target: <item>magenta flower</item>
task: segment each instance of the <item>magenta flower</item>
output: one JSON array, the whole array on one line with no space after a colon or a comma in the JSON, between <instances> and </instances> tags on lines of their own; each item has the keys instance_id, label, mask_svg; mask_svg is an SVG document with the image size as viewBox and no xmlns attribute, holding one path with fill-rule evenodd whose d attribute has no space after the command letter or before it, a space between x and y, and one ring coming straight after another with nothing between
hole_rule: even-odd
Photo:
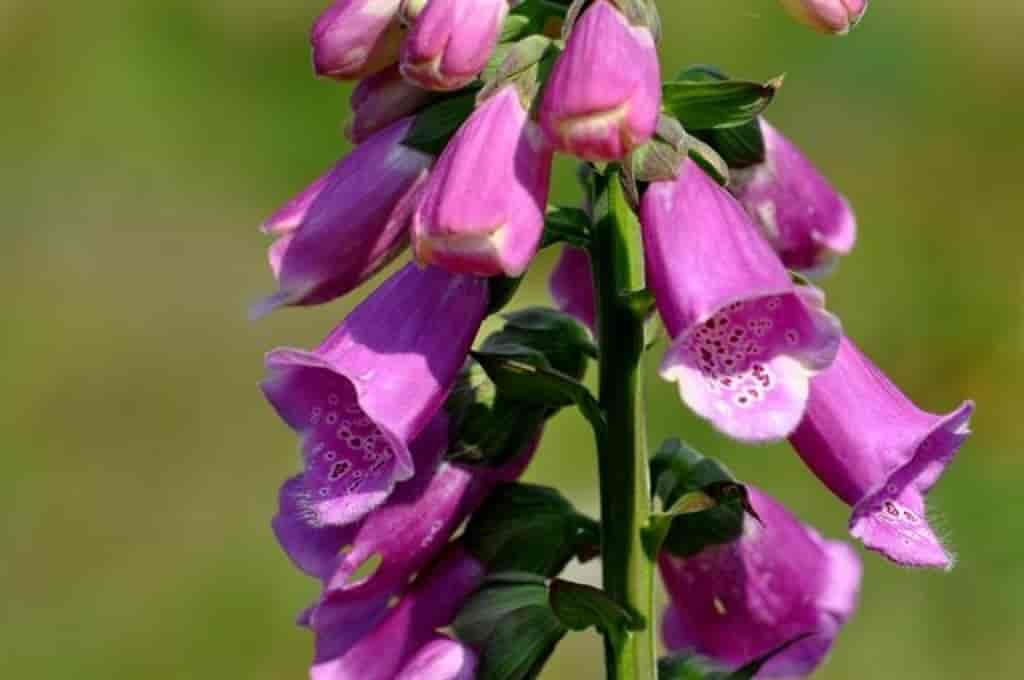
<instances>
[{"instance_id":1,"label":"magenta flower","mask_svg":"<svg viewBox=\"0 0 1024 680\"><path fill-rule=\"evenodd\" d=\"M279 291L254 307L253 314L258 317L284 305L308 305L326 302L349 292L370 278L401 252L408 240L408 223L417 191L425 180L432 157L400 144L412 123L412 119L404 119L375 134L338 163L332 171L276 213L267 227L282 235L269 249L270 266L279 284Z\"/></svg>"},{"instance_id":2,"label":"magenta flower","mask_svg":"<svg viewBox=\"0 0 1024 680\"><path fill-rule=\"evenodd\" d=\"M693 651L734 669L802 635L811 635L777 655L762 668L757 678L792 678L808 676L824 659L840 629L856 608L862 569L854 551L844 543L824 540L815 530L803 524L774 499L755 488L748 486L751 501L762 522L747 517L743 536L734 543L709 547L689 558L680 558L663 551L658 562L671 602L664 619L664 640L670 651Z\"/></svg>"},{"instance_id":3,"label":"magenta flower","mask_svg":"<svg viewBox=\"0 0 1024 680\"><path fill-rule=\"evenodd\" d=\"M401 49L401 72L408 80L430 90L456 90L470 83L485 67L497 43L503 22L508 13L508 0L426 0L426 4L417 14Z\"/></svg>"},{"instance_id":4,"label":"magenta flower","mask_svg":"<svg viewBox=\"0 0 1024 680\"><path fill-rule=\"evenodd\" d=\"M676 181L652 183L643 196L641 210L648 281L672 343L662 363L661 376L677 383L682 401L721 431L737 439L755 442L780 439L790 434L800 421L807 401L809 377L829 366L837 351L841 333L839 321L823 309L823 296L815 288L795 286L783 266L735 200L691 161L686 161Z\"/></svg>"},{"instance_id":5,"label":"magenta flower","mask_svg":"<svg viewBox=\"0 0 1024 680\"><path fill-rule=\"evenodd\" d=\"M397 62L402 31L396 16L400 0L337 0L320 15L314 24L310 39L313 50L314 66L317 74L340 79L360 79Z\"/></svg>"},{"instance_id":6,"label":"magenta flower","mask_svg":"<svg viewBox=\"0 0 1024 680\"><path fill-rule=\"evenodd\" d=\"M323 190L328 186L332 174L331 170L320 177L299 194L293 198L274 213L261 225L260 229L267 234L283 236L294 232L301 225L310 209ZM271 259L273 264L273 255Z\"/></svg>"},{"instance_id":7,"label":"magenta flower","mask_svg":"<svg viewBox=\"0 0 1024 680\"><path fill-rule=\"evenodd\" d=\"M954 561L926 519L925 497L969 435L969 420L975 405L968 401L946 416L920 411L849 339L844 339L834 365L812 381L806 416L790 440L805 463L840 499L852 506L851 533L868 547L904 565L951 568Z\"/></svg>"},{"instance_id":8,"label":"magenta flower","mask_svg":"<svg viewBox=\"0 0 1024 680\"><path fill-rule=\"evenodd\" d=\"M488 301L487 282L473 277L451 274L439 268L421 269L411 263L385 282L338 326L314 352L286 348L274 350L266 357L268 375L262 384L264 393L283 419L301 435L306 468L301 485L308 496L303 504L310 525L341 525L357 520L386 499L395 482L410 478L415 470L408 443L422 431L441 406L458 373L485 314Z\"/></svg>"},{"instance_id":9,"label":"magenta flower","mask_svg":"<svg viewBox=\"0 0 1024 680\"><path fill-rule=\"evenodd\" d=\"M562 311L574 317L593 331L596 327L596 304L593 277L589 256L586 251L567 245L563 249L556 265L549 279L549 291L558 308Z\"/></svg>"},{"instance_id":10,"label":"magenta flower","mask_svg":"<svg viewBox=\"0 0 1024 680\"><path fill-rule=\"evenodd\" d=\"M852 250L856 237L856 219L848 203L801 153L796 146L761 118L760 124L765 143L766 158L763 163L735 174L733 193L762 230L765 236L779 254L786 267L811 275L828 272L839 256L847 254Z\"/></svg>"},{"instance_id":11,"label":"magenta flower","mask_svg":"<svg viewBox=\"0 0 1024 680\"><path fill-rule=\"evenodd\" d=\"M444 635L437 635L420 649L395 677L395 680L475 680L478 663L477 655L465 645Z\"/></svg>"},{"instance_id":12,"label":"magenta flower","mask_svg":"<svg viewBox=\"0 0 1024 680\"><path fill-rule=\"evenodd\" d=\"M573 28L563 53L556 63L544 91L540 112L540 123L556 150L592 161L614 161L622 158L634 148L648 141L656 128L661 99L660 67L653 37L648 27L635 26L607 0L595 0L583 13Z\"/></svg>"},{"instance_id":13,"label":"magenta flower","mask_svg":"<svg viewBox=\"0 0 1024 680\"><path fill-rule=\"evenodd\" d=\"M523 273L537 250L543 230L552 156L552 152L536 125L530 121L514 86L507 86L479 105L446 147L424 187L412 219L414 247L419 262L436 264L454 271L486 276L498 275L517 276Z\"/></svg>"},{"instance_id":14,"label":"magenta flower","mask_svg":"<svg viewBox=\"0 0 1024 680\"><path fill-rule=\"evenodd\" d=\"M481 583L485 574L484 565L468 555L461 546L455 545L429 571L421 575L397 604L386 613L373 628L354 643L350 641L353 627L363 627L362 622L343 621L335 628L318 631L318 653L310 674L311 680L393 680L405 666L422 657L426 647L436 641L435 630L450 624L466 599ZM334 644L333 637L342 640L344 644ZM333 657L326 651L339 651Z\"/></svg>"},{"instance_id":15,"label":"magenta flower","mask_svg":"<svg viewBox=\"0 0 1024 680\"><path fill-rule=\"evenodd\" d=\"M430 101L432 94L409 83L401 76L398 67L394 65L360 81L351 94L350 101L353 116L346 128L346 136L356 144L362 143L374 133L390 125L401 118L414 114Z\"/></svg>"},{"instance_id":16,"label":"magenta flower","mask_svg":"<svg viewBox=\"0 0 1024 680\"><path fill-rule=\"evenodd\" d=\"M844 34L859 22L867 10L868 6L868 0L779 0L784 9L797 20L823 33Z\"/></svg>"},{"instance_id":17,"label":"magenta flower","mask_svg":"<svg viewBox=\"0 0 1024 680\"><path fill-rule=\"evenodd\" d=\"M497 484L517 479L531 459L538 443L539 437L517 458L496 470L485 465L465 466L439 461L447 446L447 418L440 417L412 444L418 473L413 479L399 485L387 503L368 514L349 539L350 550L337 556L335 569L325 581L324 591L319 602L311 612L311 627L318 628L321 620L334 618L333 610L345 609L391 596L401 591L411 576L431 564L466 519L478 509ZM359 580L353 579L359 569L371 559L379 559L379 565L371 575ZM332 532L334 526L322 528Z\"/></svg>"}]
</instances>

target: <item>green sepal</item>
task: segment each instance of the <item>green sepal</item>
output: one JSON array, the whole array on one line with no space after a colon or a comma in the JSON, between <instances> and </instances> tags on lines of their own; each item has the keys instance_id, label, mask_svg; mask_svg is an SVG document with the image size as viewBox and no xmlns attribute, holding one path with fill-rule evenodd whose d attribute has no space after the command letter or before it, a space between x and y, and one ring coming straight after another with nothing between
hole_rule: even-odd
<instances>
[{"instance_id":1,"label":"green sepal","mask_svg":"<svg viewBox=\"0 0 1024 680\"><path fill-rule=\"evenodd\" d=\"M608 596L604 591L591 586L555 578L549 586L550 606L565 627L575 631L583 631L593 626L607 638L619 641L631 631L643 630L646 624L642 617L624 608Z\"/></svg>"},{"instance_id":2,"label":"green sepal","mask_svg":"<svg viewBox=\"0 0 1024 680\"><path fill-rule=\"evenodd\" d=\"M643 536L645 547L652 558L663 548L680 557L692 556L709 546L731 542L741 537L746 514L758 519L750 503L746 488L735 480L725 467L716 461L703 456L675 438L664 443L652 460L651 465L654 492L660 499L665 511L652 514Z\"/></svg>"},{"instance_id":3,"label":"green sepal","mask_svg":"<svg viewBox=\"0 0 1024 680\"><path fill-rule=\"evenodd\" d=\"M525 574L498 574L491 577L469 600L456 618L454 629L461 640L479 651L480 662L476 677L480 680L531 680L537 677L556 646L568 631L550 607L547 585L542 577Z\"/></svg>"},{"instance_id":4,"label":"green sepal","mask_svg":"<svg viewBox=\"0 0 1024 680\"><path fill-rule=\"evenodd\" d=\"M600 548L600 527L596 521L579 513L559 491L548 487L518 483L507 483L496 488L483 506L473 516L466 529L463 540L467 550L492 570L526 572L552 577L558 574L572 558L578 557L582 562L595 557Z\"/></svg>"},{"instance_id":5,"label":"green sepal","mask_svg":"<svg viewBox=\"0 0 1024 680\"><path fill-rule=\"evenodd\" d=\"M687 150L689 158L699 165L717 182L723 186L727 186L730 181L729 166L723 157L711 146L695 135L688 135Z\"/></svg>"},{"instance_id":6,"label":"green sepal","mask_svg":"<svg viewBox=\"0 0 1024 680\"><path fill-rule=\"evenodd\" d=\"M546 213L544 234L540 247L545 248L558 243L566 243L575 247L584 249L589 248L591 239L590 230L591 226L590 219L586 212L578 208L563 206L549 206Z\"/></svg>"},{"instance_id":7,"label":"green sepal","mask_svg":"<svg viewBox=\"0 0 1024 680\"><path fill-rule=\"evenodd\" d=\"M474 110L476 103L476 90L469 90L443 99L429 106L418 113L409 131L401 143L406 146L433 155L439 155L456 132Z\"/></svg>"},{"instance_id":8,"label":"green sepal","mask_svg":"<svg viewBox=\"0 0 1024 680\"><path fill-rule=\"evenodd\" d=\"M687 130L696 130L728 128L748 123L761 113L771 102L782 83L781 77L763 83L731 80L724 81L677 80L664 83L662 106L664 110L678 119Z\"/></svg>"}]
</instances>

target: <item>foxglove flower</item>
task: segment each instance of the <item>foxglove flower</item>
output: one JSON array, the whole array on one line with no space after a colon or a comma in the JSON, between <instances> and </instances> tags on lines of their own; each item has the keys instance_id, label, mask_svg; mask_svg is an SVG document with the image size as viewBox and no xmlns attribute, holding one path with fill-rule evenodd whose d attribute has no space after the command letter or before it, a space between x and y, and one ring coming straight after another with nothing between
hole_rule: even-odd
<instances>
[{"instance_id":1,"label":"foxglove flower","mask_svg":"<svg viewBox=\"0 0 1024 680\"><path fill-rule=\"evenodd\" d=\"M475 680L478 663L477 655L467 646L445 635L436 635L432 640L422 647L395 677L395 680Z\"/></svg>"},{"instance_id":2,"label":"foxglove flower","mask_svg":"<svg viewBox=\"0 0 1024 680\"><path fill-rule=\"evenodd\" d=\"M275 212L259 228L268 235L285 236L294 232L303 222L310 209L330 181L333 172L329 171L320 177L299 194ZM272 263L275 258L271 257Z\"/></svg>"},{"instance_id":3,"label":"foxglove flower","mask_svg":"<svg viewBox=\"0 0 1024 680\"><path fill-rule=\"evenodd\" d=\"M852 251L856 236L856 219L848 203L793 144L761 118L760 125L764 140L766 154L764 162L749 169L734 173L733 193L755 221L787 267L809 275L826 273L839 257Z\"/></svg>"},{"instance_id":4,"label":"foxglove flower","mask_svg":"<svg viewBox=\"0 0 1024 680\"><path fill-rule=\"evenodd\" d=\"M782 505L756 488L747 486L752 504L762 522L747 516L743 536L733 543L709 547L687 559L661 552L659 565L671 602L664 619L664 639L669 650L697 652L733 670L801 636L811 634L773 657L758 674L757 678L793 678L806 676L824 660L837 633L856 608L862 570L858 557L847 544L822 539L816 531L798 521Z\"/></svg>"},{"instance_id":5,"label":"foxglove flower","mask_svg":"<svg viewBox=\"0 0 1024 680\"><path fill-rule=\"evenodd\" d=\"M399 485L387 503L368 514L349 541L350 550L337 557L336 566L325 583L324 593L311 614L311 627L319 628L319 620L335 618L331 610L348 608L388 597L400 591L411 576L430 564L444 548L452 536L469 516L478 509L497 484L517 479L532 457L539 440L535 439L525 451L504 466L493 468L483 465L466 466L438 461L447 448L447 419L440 415L412 446L418 473L413 479ZM373 558L380 562L371 575L359 580L354 578L362 566ZM329 532L335 527L323 527Z\"/></svg>"},{"instance_id":6,"label":"foxglove flower","mask_svg":"<svg viewBox=\"0 0 1024 680\"><path fill-rule=\"evenodd\" d=\"M868 0L779 0L784 9L795 19L823 33L845 34L860 21L868 7Z\"/></svg>"},{"instance_id":7,"label":"foxglove flower","mask_svg":"<svg viewBox=\"0 0 1024 680\"><path fill-rule=\"evenodd\" d=\"M489 276L502 274L514 277L523 273L537 250L543 230L552 156L552 152L536 125L530 121L515 86L509 84L481 104L448 144L425 185L412 219L414 246L417 259L423 263L437 264L453 271Z\"/></svg>"},{"instance_id":8,"label":"foxglove flower","mask_svg":"<svg viewBox=\"0 0 1024 680\"><path fill-rule=\"evenodd\" d=\"M280 235L269 251L270 266L279 284L279 290L254 308L253 315L259 316L283 305L310 305L328 301L349 292L367 280L398 255L408 242L408 220L414 206L415 196L425 179L433 157L400 144L412 124L412 119L404 119L377 133L350 153L328 174L275 214L268 227Z\"/></svg>"},{"instance_id":9,"label":"foxglove flower","mask_svg":"<svg viewBox=\"0 0 1024 680\"><path fill-rule=\"evenodd\" d=\"M649 140L656 129L661 99L660 69L653 35L647 27L635 26L607 0L595 0L583 13L573 28L563 53L556 63L545 87L540 112L541 125L556 150L593 161L614 161L622 158L634 148Z\"/></svg>"},{"instance_id":10,"label":"foxglove flower","mask_svg":"<svg viewBox=\"0 0 1024 680\"><path fill-rule=\"evenodd\" d=\"M356 642L343 645L332 645L332 638L339 637L347 643L352 625L348 620L333 628L318 633L318 653L311 671L311 680L393 680L406 664L411 664L435 639L436 629L449 625L466 599L481 583L485 574L483 565L467 554L461 546L453 545L429 571L421 575L399 602L387 612L371 631ZM321 652L340 647L342 652L332 657Z\"/></svg>"},{"instance_id":11,"label":"foxglove flower","mask_svg":"<svg viewBox=\"0 0 1024 680\"><path fill-rule=\"evenodd\" d=\"M429 102L432 96L429 92L407 82L401 75L397 66L392 66L360 81L351 94L350 100L353 116L346 128L346 136L355 143L362 143L374 133L390 125L396 121L417 112Z\"/></svg>"},{"instance_id":12,"label":"foxglove flower","mask_svg":"<svg viewBox=\"0 0 1024 680\"><path fill-rule=\"evenodd\" d=\"M724 433L741 440L755 442L785 438L797 427L806 403L810 376L828 367L836 353L841 335L839 321L823 309L823 296L814 288L794 285L784 267L738 203L689 159L675 181L652 183L643 196L641 210L648 280L672 343L662 363L661 376L678 384L682 401Z\"/></svg>"},{"instance_id":13,"label":"foxglove flower","mask_svg":"<svg viewBox=\"0 0 1024 680\"><path fill-rule=\"evenodd\" d=\"M953 560L926 519L925 497L969 435L969 420L975 405L968 401L946 416L920 411L849 339L844 339L834 365L813 380L805 419L789 440L807 465L840 499L852 506L851 533L868 547L899 563L912 566L951 568Z\"/></svg>"},{"instance_id":14,"label":"foxglove flower","mask_svg":"<svg viewBox=\"0 0 1024 680\"><path fill-rule=\"evenodd\" d=\"M485 280L450 273L438 268L421 269L411 263L384 283L362 303L312 352L286 348L274 350L266 359L268 374L261 387L284 421L301 434L305 467L302 486L308 497L304 505L309 523L316 525L341 525L357 520L386 499L395 482L410 478L415 470L408 443L423 430L441 406L458 373L485 314L489 298Z\"/></svg>"},{"instance_id":15,"label":"foxglove flower","mask_svg":"<svg viewBox=\"0 0 1024 680\"><path fill-rule=\"evenodd\" d=\"M574 317L593 331L596 327L596 303L592 269L589 256L585 250L566 245L563 249L549 280L549 292L560 310Z\"/></svg>"},{"instance_id":16,"label":"foxglove flower","mask_svg":"<svg viewBox=\"0 0 1024 680\"><path fill-rule=\"evenodd\" d=\"M508 0L428 0L415 17L414 22L401 47L401 72L408 80L430 90L456 90L470 83L485 67L497 43L503 22L508 13Z\"/></svg>"},{"instance_id":17,"label":"foxglove flower","mask_svg":"<svg viewBox=\"0 0 1024 680\"><path fill-rule=\"evenodd\" d=\"M315 71L320 75L341 79L359 79L383 69L397 61L402 34L402 30L396 17L400 0L337 0L317 18L312 30L311 39Z\"/></svg>"}]
</instances>

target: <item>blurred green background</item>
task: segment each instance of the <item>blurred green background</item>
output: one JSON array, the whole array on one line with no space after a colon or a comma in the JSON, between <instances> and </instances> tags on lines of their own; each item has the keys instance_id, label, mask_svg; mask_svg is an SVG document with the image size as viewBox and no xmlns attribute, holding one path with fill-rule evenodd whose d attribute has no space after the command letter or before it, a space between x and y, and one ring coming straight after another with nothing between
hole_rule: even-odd
<instances>
[{"instance_id":1,"label":"blurred green background","mask_svg":"<svg viewBox=\"0 0 1024 680\"><path fill-rule=\"evenodd\" d=\"M313 584L291 569L268 529L278 483L297 466L296 440L265 405L257 389L263 351L277 344L312 345L345 313L347 302L248 323L246 307L272 287L257 223L346 149L340 133L348 88L312 78L306 42L307 27L326 0L267 2L232 0L94 0L90 2L0 0L0 194L7 236L0 254L0 283L9 297L0 321L3 370L0 495L0 665L6 678L53 679L303 678L312 642L290 619L314 595ZM1024 571L1020 397L1024 332L1019 131L1024 112L1024 5L1016 1L876 3L863 25L847 39L826 39L793 24L768 0L664 3L666 73L692 62L714 63L739 76L789 75L770 118L805 148L856 206L862 230L858 248L825 286L847 329L923 407L946 411L968 395L979 401L974 437L932 496L932 508L960 556L951 575L903 570L867 554L862 606L818 678L1016 678L1024 658ZM786 447L744 448L727 443L686 413L671 388L651 376L649 392L654 438L679 433L780 498L831 536L845 535L846 509L821 487ZM529 478L561 484L584 507L596 509L594 464L587 432L576 413L555 420ZM562 645L544 678L600 678L598 642L580 634ZM522 298L542 302L549 253L537 262ZM570 174L564 167L555 195L572 201Z\"/></svg>"}]
</instances>

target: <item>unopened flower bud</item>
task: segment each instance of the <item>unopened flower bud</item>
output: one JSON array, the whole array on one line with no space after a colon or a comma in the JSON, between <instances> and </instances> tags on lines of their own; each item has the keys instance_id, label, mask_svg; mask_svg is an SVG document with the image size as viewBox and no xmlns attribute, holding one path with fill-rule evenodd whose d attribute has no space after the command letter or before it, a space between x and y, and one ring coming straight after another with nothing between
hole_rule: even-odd
<instances>
[{"instance_id":1,"label":"unopened flower bud","mask_svg":"<svg viewBox=\"0 0 1024 680\"><path fill-rule=\"evenodd\" d=\"M405 78L427 89L446 91L459 89L474 80L486 65L497 43L502 24L508 12L508 0L429 0L417 13L401 49L401 70ZM407 11L415 10L415 3Z\"/></svg>"},{"instance_id":2,"label":"unopened flower bud","mask_svg":"<svg viewBox=\"0 0 1024 680\"><path fill-rule=\"evenodd\" d=\"M546 86L540 110L541 125L556 149L592 161L614 161L622 158L634 148L649 140L656 129L661 99L660 69L653 35L647 27L634 25L607 0L597 0L586 9L572 30L563 53L556 63Z\"/></svg>"},{"instance_id":3,"label":"unopened flower bud","mask_svg":"<svg viewBox=\"0 0 1024 680\"><path fill-rule=\"evenodd\" d=\"M344 80L362 78L397 62L402 32L397 16L399 0L336 0L315 22L311 36L315 69L318 74Z\"/></svg>"},{"instance_id":4,"label":"unopened flower bud","mask_svg":"<svg viewBox=\"0 0 1024 680\"><path fill-rule=\"evenodd\" d=\"M797 20L821 32L841 35L846 33L861 20L868 7L868 0L779 0L784 9Z\"/></svg>"},{"instance_id":5,"label":"unopened flower bud","mask_svg":"<svg viewBox=\"0 0 1024 680\"><path fill-rule=\"evenodd\" d=\"M529 118L515 86L509 85L482 103L450 141L426 183L413 216L412 227L416 257L422 263L436 264L452 271L486 276L503 275L515 277L523 273L537 250L544 226L544 212L548 193L552 151L537 126Z\"/></svg>"},{"instance_id":6,"label":"unopened flower bud","mask_svg":"<svg viewBox=\"0 0 1024 680\"><path fill-rule=\"evenodd\" d=\"M357 144L361 143L374 133L407 116L417 112L431 100L431 93L409 83L400 75L399 68L395 65L361 80L351 94L350 100L353 116L346 127L346 136L353 142Z\"/></svg>"}]
</instances>

